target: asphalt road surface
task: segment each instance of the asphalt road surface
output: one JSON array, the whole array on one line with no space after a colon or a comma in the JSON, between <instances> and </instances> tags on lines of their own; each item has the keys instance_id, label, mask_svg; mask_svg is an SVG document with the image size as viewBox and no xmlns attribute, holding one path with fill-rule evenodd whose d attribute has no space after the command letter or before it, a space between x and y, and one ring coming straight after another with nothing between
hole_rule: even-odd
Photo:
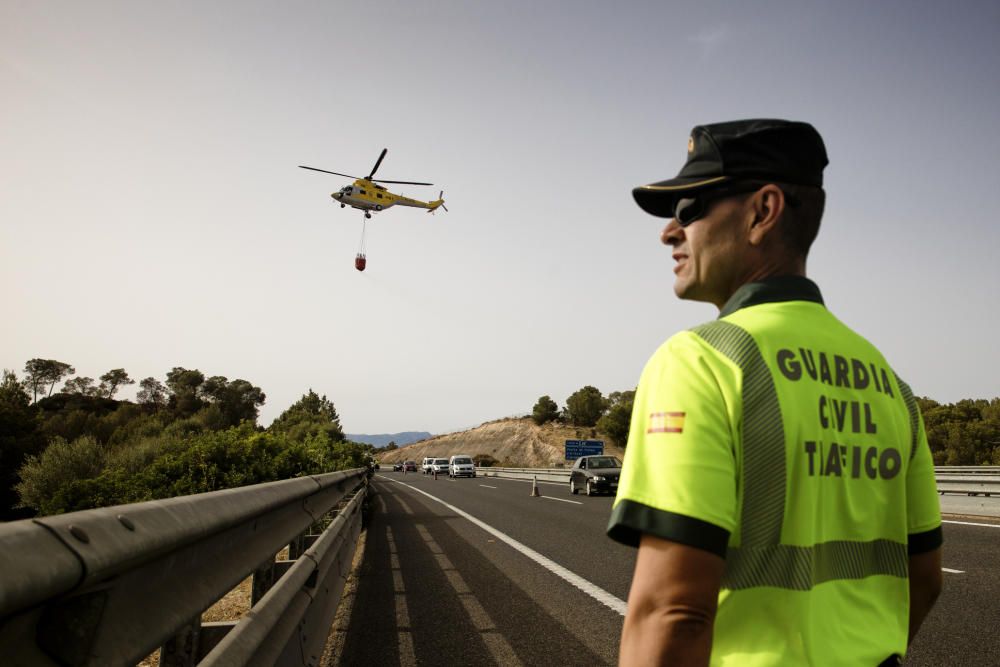
<instances>
[{"instance_id":1,"label":"asphalt road surface","mask_svg":"<svg viewBox=\"0 0 1000 667\"><path fill-rule=\"evenodd\" d=\"M375 503L340 665L547 665L615 664L625 605L636 552L613 542L603 534L613 498L570 495L566 484L538 483L542 497L530 497L530 482L492 478L463 479L385 472L374 477ZM1000 542L1000 520L964 516L945 516L945 590L907 657L906 665L1000 665L1000 566L995 561Z\"/></svg>"}]
</instances>

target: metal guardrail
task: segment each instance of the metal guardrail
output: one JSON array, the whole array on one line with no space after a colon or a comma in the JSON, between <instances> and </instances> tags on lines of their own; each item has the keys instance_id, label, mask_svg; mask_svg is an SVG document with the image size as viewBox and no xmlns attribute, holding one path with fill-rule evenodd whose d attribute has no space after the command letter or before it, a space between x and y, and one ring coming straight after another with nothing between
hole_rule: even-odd
<instances>
[{"instance_id":1,"label":"metal guardrail","mask_svg":"<svg viewBox=\"0 0 1000 667\"><path fill-rule=\"evenodd\" d=\"M937 466L935 470L938 492L942 494L949 493L990 496L994 494L1000 495L1000 466ZM539 481L562 482L568 483L570 475L570 468L514 468L486 467L477 469L478 475L530 480L534 478Z\"/></svg>"},{"instance_id":2,"label":"metal guardrail","mask_svg":"<svg viewBox=\"0 0 1000 667\"><path fill-rule=\"evenodd\" d=\"M489 477L494 477L514 479L523 479L530 480L536 477L538 481L563 482L569 483L570 473L570 468L514 468L492 467L481 467L476 469L478 475Z\"/></svg>"},{"instance_id":3,"label":"metal guardrail","mask_svg":"<svg viewBox=\"0 0 1000 667\"><path fill-rule=\"evenodd\" d=\"M361 506L368 486L365 468L194 495L0 524L0 651L4 665L134 665L161 646L160 665L313 665L318 661L343 589L361 528ZM201 614L253 572L252 611L238 622L201 625ZM332 512L336 514L321 535L308 535L310 529ZM274 560L287 545L288 561Z\"/></svg>"},{"instance_id":4,"label":"metal guardrail","mask_svg":"<svg viewBox=\"0 0 1000 667\"><path fill-rule=\"evenodd\" d=\"M1000 495L1000 466L937 466L935 470L938 492L942 494L960 494L972 496L983 495L990 498L993 494Z\"/></svg>"}]
</instances>

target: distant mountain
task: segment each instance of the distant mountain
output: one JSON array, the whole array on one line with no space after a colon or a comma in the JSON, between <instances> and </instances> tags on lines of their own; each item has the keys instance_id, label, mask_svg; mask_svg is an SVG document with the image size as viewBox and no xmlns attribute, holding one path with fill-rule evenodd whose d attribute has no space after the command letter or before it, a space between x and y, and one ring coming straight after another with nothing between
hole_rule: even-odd
<instances>
[{"instance_id":1,"label":"distant mountain","mask_svg":"<svg viewBox=\"0 0 1000 667\"><path fill-rule=\"evenodd\" d=\"M383 447L394 441L398 447L403 447L418 441L426 439L433 435L428 432L403 432L392 434L346 434L345 437L350 441L369 444L379 447Z\"/></svg>"}]
</instances>

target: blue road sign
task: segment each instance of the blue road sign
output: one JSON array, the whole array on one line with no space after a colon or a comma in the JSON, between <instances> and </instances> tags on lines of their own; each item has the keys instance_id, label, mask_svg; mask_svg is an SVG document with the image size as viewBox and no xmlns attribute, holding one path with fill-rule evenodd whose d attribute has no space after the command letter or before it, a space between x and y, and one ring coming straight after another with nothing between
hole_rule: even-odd
<instances>
[{"instance_id":1,"label":"blue road sign","mask_svg":"<svg viewBox=\"0 0 1000 667\"><path fill-rule=\"evenodd\" d=\"M574 460L582 456L597 455L602 455L604 452L604 440L565 440L565 460Z\"/></svg>"}]
</instances>

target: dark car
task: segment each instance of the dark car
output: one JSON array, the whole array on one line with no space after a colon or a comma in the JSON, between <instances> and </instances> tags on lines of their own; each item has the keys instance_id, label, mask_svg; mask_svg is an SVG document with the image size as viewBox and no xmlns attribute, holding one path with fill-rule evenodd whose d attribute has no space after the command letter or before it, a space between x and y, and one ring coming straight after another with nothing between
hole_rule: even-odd
<instances>
[{"instance_id":1,"label":"dark car","mask_svg":"<svg viewBox=\"0 0 1000 667\"><path fill-rule=\"evenodd\" d=\"M412 460L404 461L403 468L403 472L417 472L418 468L416 462Z\"/></svg>"},{"instance_id":2,"label":"dark car","mask_svg":"<svg viewBox=\"0 0 1000 667\"><path fill-rule=\"evenodd\" d=\"M402 471L403 469L403 464L402 462L398 462L393 464L393 471Z\"/></svg>"},{"instance_id":3,"label":"dark car","mask_svg":"<svg viewBox=\"0 0 1000 667\"><path fill-rule=\"evenodd\" d=\"M616 493L621 471L621 462L617 457L601 455L579 457L573 464L570 477L570 492L575 495L581 490L585 490L587 496L591 496L597 493Z\"/></svg>"}]
</instances>

